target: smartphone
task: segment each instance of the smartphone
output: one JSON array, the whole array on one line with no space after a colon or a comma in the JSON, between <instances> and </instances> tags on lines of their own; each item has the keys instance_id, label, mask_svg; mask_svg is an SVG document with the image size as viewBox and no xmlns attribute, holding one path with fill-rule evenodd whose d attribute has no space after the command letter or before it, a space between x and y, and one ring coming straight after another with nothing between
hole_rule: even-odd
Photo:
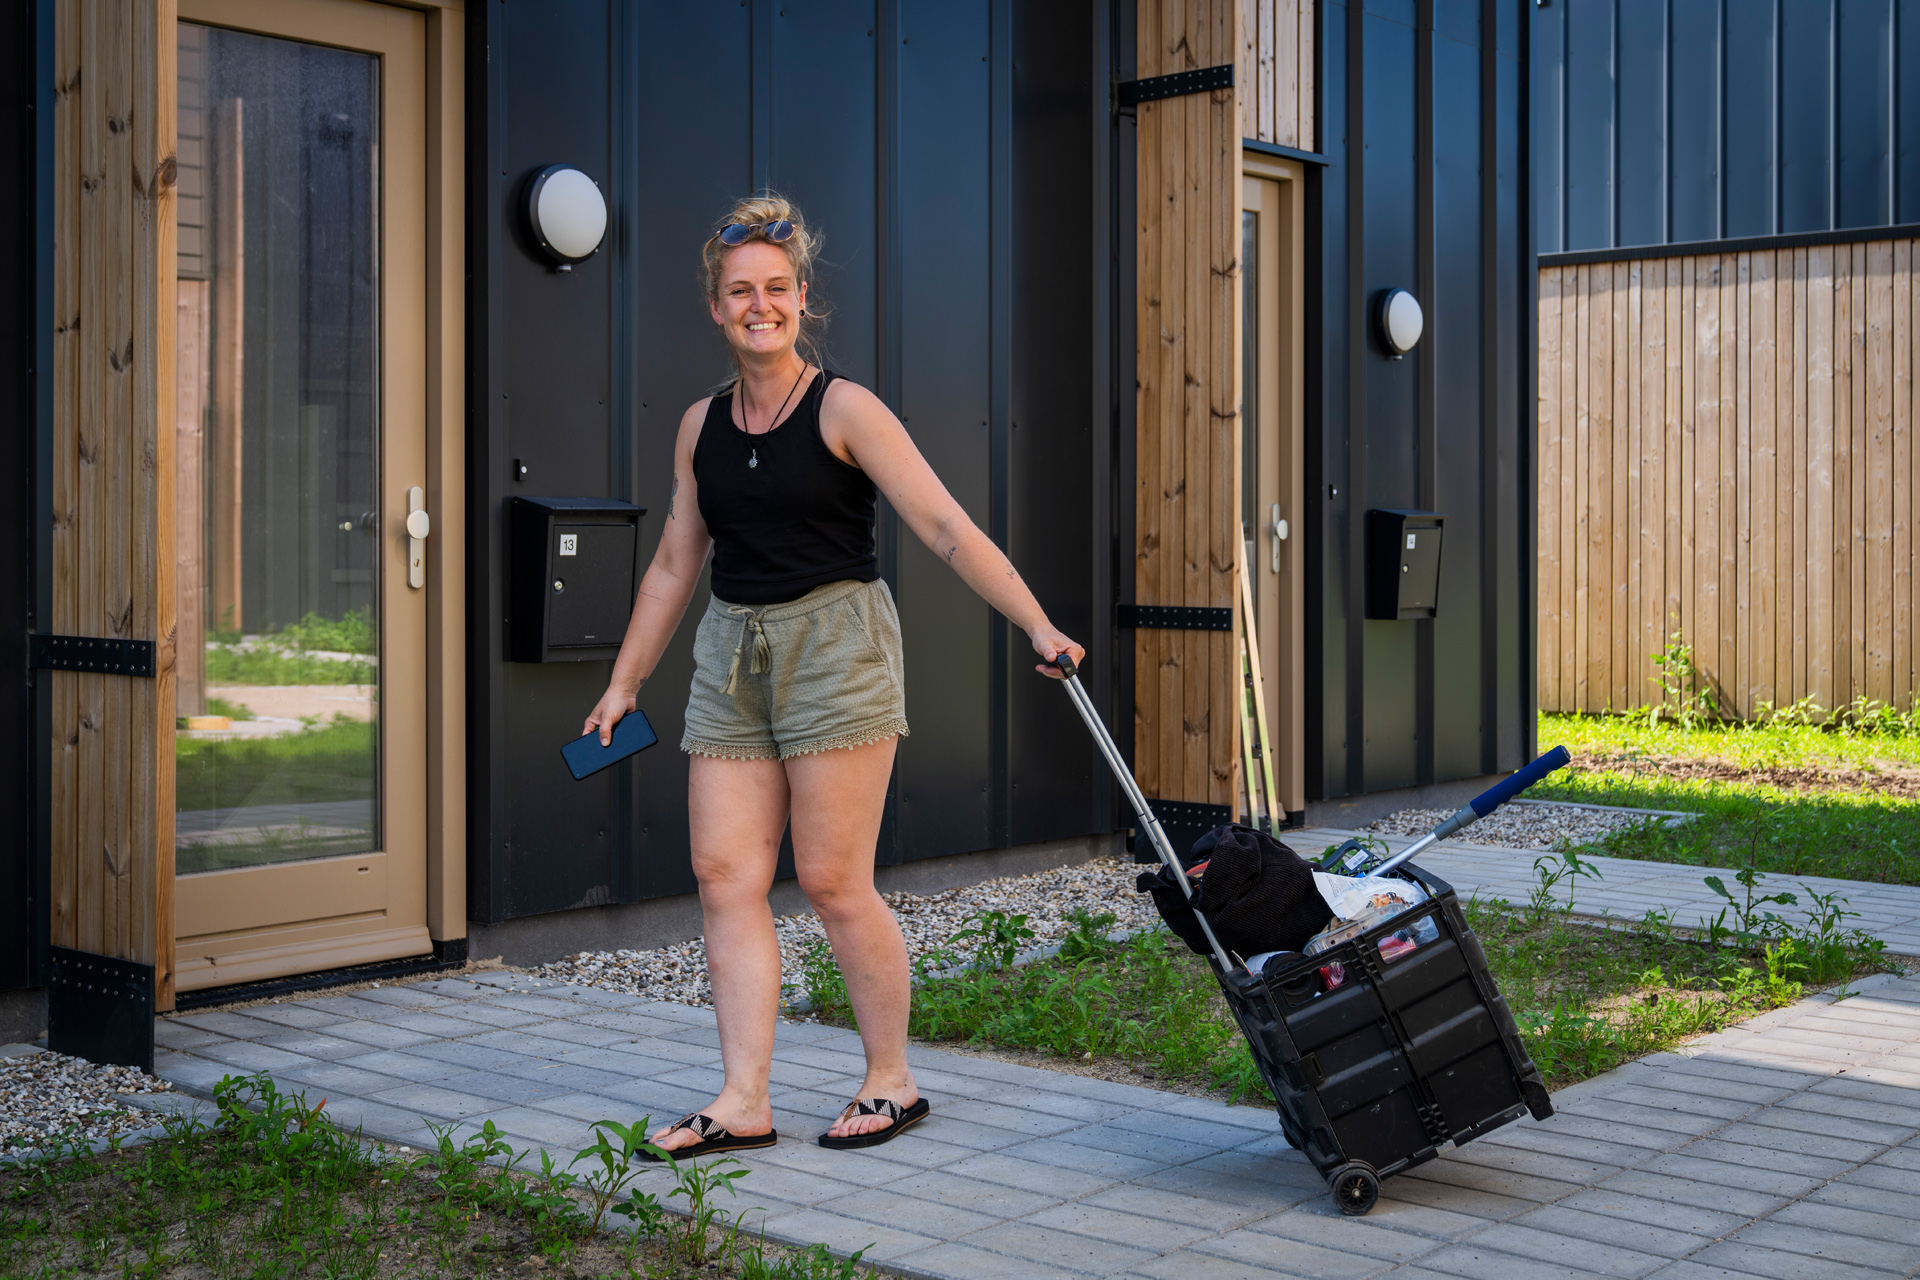
<instances>
[{"instance_id":1,"label":"smartphone","mask_svg":"<svg viewBox=\"0 0 1920 1280\"><path fill-rule=\"evenodd\" d=\"M655 744L658 736L643 712L635 710L628 713L615 726L609 746L602 747L597 731L581 735L563 746L560 752L575 780L582 779Z\"/></svg>"}]
</instances>

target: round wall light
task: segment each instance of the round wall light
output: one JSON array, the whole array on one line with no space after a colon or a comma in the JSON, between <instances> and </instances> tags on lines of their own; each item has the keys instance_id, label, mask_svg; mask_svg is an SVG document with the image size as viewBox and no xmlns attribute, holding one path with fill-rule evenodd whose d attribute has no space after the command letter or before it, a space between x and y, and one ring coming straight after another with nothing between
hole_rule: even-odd
<instances>
[{"instance_id":1,"label":"round wall light","mask_svg":"<svg viewBox=\"0 0 1920 1280\"><path fill-rule=\"evenodd\" d=\"M1413 295L1404 289L1395 288L1384 291L1379 297L1375 318L1378 337L1392 359L1400 359L1417 345L1424 331L1424 315L1420 305Z\"/></svg>"},{"instance_id":2,"label":"round wall light","mask_svg":"<svg viewBox=\"0 0 1920 1280\"><path fill-rule=\"evenodd\" d=\"M558 271L570 271L573 264L592 256L603 242L608 218L606 202L597 183L578 167L556 163L539 170L528 183L524 213L529 233Z\"/></svg>"}]
</instances>

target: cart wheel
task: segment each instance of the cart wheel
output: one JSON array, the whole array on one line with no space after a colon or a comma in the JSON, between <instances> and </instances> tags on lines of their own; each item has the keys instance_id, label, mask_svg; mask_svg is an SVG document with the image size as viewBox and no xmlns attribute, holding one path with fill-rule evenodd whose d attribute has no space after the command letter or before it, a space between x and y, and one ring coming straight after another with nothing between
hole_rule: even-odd
<instances>
[{"instance_id":1,"label":"cart wheel","mask_svg":"<svg viewBox=\"0 0 1920 1280\"><path fill-rule=\"evenodd\" d=\"M1334 1201L1343 1214L1349 1216L1364 1216L1377 1204L1379 1193L1379 1180L1369 1167L1359 1164L1348 1164L1336 1171L1330 1181Z\"/></svg>"}]
</instances>

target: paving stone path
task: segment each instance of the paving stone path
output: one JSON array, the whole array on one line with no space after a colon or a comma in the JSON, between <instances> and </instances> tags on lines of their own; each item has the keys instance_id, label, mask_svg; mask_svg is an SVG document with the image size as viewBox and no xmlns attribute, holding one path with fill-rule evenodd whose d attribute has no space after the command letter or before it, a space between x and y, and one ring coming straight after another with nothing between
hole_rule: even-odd
<instances>
[{"instance_id":1,"label":"paving stone path","mask_svg":"<svg viewBox=\"0 0 1920 1280\"><path fill-rule=\"evenodd\" d=\"M856 1250L904 1275L960 1280L996 1277L1327 1278L1657 1276L1664 1280L1913 1276L1920 1267L1920 979L1876 978L1842 1003L1819 997L1559 1092L1549 1122L1520 1121L1384 1183L1381 1204L1365 1219L1341 1218L1309 1164L1282 1141L1271 1112L921 1048L910 1056L935 1113L914 1131L870 1152L826 1152L813 1141L862 1078L858 1038L835 1027L782 1023L772 1072L778 1147L746 1154L739 1204L770 1239ZM282 1083L325 1096L336 1120L393 1142L428 1142L426 1122L493 1120L519 1143L571 1157L597 1118L674 1117L707 1101L720 1083L716 1030L710 1011L501 973L169 1017L158 1024L158 1072L189 1092L206 1092L223 1074L267 1069Z\"/></svg>"},{"instance_id":2,"label":"paving stone path","mask_svg":"<svg viewBox=\"0 0 1920 1280\"><path fill-rule=\"evenodd\" d=\"M1649 910L1671 910L1674 925L1689 927L1713 918L1728 904L1703 883L1705 875L1718 874L1732 893L1743 894L1729 870L1598 856L1588 859L1601 873L1600 880L1582 879L1571 885L1563 881L1554 895L1563 906L1571 899L1579 913L1605 914L1636 922ZM1789 891L1799 896L1798 906L1766 908L1792 921L1804 921L1811 903L1803 885L1823 894L1836 893L1859 918L1846 920L1846 927L1862 927L1885 941L1891 954L1920 957L1920 886L1884 885L1822 877L1768 874L1760 877L1760 894ZM1451 883L1460 896L1503 897L1517 904L1526 901L1537 883L1533 864L1540 852L1443 841L1417 856L1417 863ZM1334 828L1310 828L1287 836L1288 843L1312 857L1327 846L1364 833ZM1385 843L1396 852L1413 842L1410 838L1385 837Z\"/></svg>"}]
</instances>

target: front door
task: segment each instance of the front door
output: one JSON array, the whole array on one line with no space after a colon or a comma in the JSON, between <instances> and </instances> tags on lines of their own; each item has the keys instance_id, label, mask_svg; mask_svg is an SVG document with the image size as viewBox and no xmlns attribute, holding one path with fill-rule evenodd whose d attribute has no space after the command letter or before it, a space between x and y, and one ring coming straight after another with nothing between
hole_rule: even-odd
<instances>
[{"instance_id":1,"label":"front door","mask_svg":"<svg viewBox=\"0 0 1920 1280\"><path fill-rule=\"evenodd\" d=\"M426 919L426 560L407 526L425 482L425 19L418 13L355 0L179 0L176 576L179 592L175 923L178 989L191 990L431 952Z\"/></svg>"}]
</instances>

